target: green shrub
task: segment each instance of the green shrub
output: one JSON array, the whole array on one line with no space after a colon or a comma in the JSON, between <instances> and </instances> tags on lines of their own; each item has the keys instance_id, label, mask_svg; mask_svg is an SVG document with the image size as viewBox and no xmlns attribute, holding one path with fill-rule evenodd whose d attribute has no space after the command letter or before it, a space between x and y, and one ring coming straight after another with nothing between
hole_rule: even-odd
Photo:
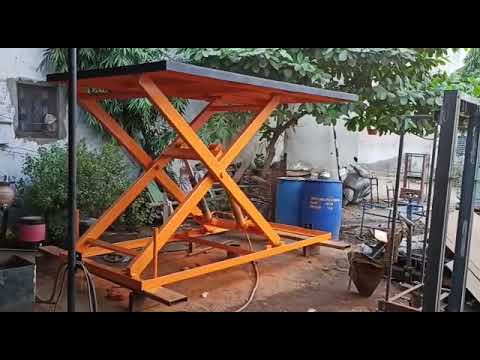
<instances>
[{"instance_id":1,"label":"green shrub","mask_svg":"<svg viewBox=\"0 0 480 360\"><path fill-rule=\"evenodd\" d=\"M143 191L141 194L131 206L127 210L123 216L122 221L126 226L128 231L135 231L139 226L144 225L150 224L151 221L150 216L150 210L147 205L152 202L150 198L147 191Z\"/></svg>"},{"instance_id":2,"label":"green shrub","mask_svg":"<svg viewBox=\"0 0 480 360\"><path fill-rule=\"evenodd\" d=\"M62 244L65 236L67 207L68 186L67 181L67 166L68 156L66 146L55 145L40 148L37 155L27 157L23 170L26 178L20 182L19 191L24 200L27 207L38 214L44 215L47 220L49 241L58 245ZM78 193L77 202L82 218L89 217L98 217L126 190L130 183L129 174L129 166L117 145L111 144L104 145L100 151L89 151L84 143L80 143L77 149L77 189ZM134 203L129 220L131 225L144 225L140 223L134 224L135 219L142 219L142 207Z\"/></svg>"}]
</instances>

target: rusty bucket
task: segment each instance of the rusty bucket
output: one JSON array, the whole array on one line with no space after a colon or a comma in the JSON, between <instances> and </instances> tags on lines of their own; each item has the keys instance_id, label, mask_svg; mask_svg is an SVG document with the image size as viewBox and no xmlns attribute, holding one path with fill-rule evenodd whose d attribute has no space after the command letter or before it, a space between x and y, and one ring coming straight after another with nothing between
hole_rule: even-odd
<instances>
[{"instance_id":1,"label":"rusty bucket","mask_svg":"<svg viewBox=\"0 0 480 360\"><path fill-rule=\"evenodd\" d=\"M351 251L348 255L350 265L349 274L351 280L352 280L360 294L365 297L370 297L379 285L384 273L384 264L373 259L357 251Z\"/></svg>"}]
</instances>

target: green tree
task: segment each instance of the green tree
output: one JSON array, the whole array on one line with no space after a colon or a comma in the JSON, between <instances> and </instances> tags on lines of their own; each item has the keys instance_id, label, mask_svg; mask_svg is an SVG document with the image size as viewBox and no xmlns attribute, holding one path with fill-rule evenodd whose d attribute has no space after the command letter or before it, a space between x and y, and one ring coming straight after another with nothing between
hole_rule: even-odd
<instances>
[{"instance_id":1,"label":"green tree","mask_svg":"<svg viewBox=\"0 0 480 360\"><path fill-rule=\"evenodd\" d=\"M470 48L465 58L464 62L464 66L461 70L461 72L465 75L475 75L480 78L480 48Z\"/></svg>"},{"instance_id":2,"label":"green tree","mask_svg":"<svg viewBox=\"0 0 480 360\"><path fill-rule=\"evenodd\" d=\"M398 133L403 118L407 118L407 131L421 135L429 134L433 128L429 122L414 123L409 117L415 112L430 113L436 105L441 105L441 95L430 85L433 78L432 70L445 63L448 49L444 48L183 48L178 51L187 61L200 65L283 81L354 93L359 96L359 101L346 105L323 105L305 104L297 107L281 106L273 115L273 120L263 128L262 135L267 143L266 167L270 166L275 153L275 144L287 129L295 127L303 116L312 115L319 124L335 124L339 118L345 119L347 128L352 131L360 131L366 128L376 128L381 135L387 133Z\"/></svg>"}]
</instances>

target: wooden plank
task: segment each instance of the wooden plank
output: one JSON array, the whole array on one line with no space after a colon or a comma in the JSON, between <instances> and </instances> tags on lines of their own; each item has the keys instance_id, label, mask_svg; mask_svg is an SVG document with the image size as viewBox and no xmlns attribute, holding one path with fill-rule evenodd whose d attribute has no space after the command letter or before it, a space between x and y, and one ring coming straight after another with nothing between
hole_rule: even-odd
<instances>
[{"instance_id":1,"label":"wooden plank","mask_svg":"<svg viewBox=\"0 0 480 360\"><path fill-rule=\"evenodd\" d=\"M423 287L423 284L420 284L413 286L396 295L388 300L391 302L393 302L410 293L414 291Z\"/></svg>"},{"instance_id":2,"label":"wooden plank","mask_svg":"<svg viewBox=\"0 0 480 360\"><path fill-rule=\"evenodd\" d=\"M129 302L129 312L143 311L145 307L145 303L147 299L162 303L168 306L171 306L188 300L187 296L184 295L170 289L162 287L156 289L152 289L144 291L134 291L130 293Z\"/></svg>"},{"instance_id":3,"label":"wooden plank","mask_svg":"<svg viewBox=\"0 0 480 360\"><path fill-rule=\"evenodd\" d=\"M150 298L157 301L169 306L177 304L188 300L187 296L184 295L170 289L163 287L158 287L160 288L145 290L141 293L144 294Z\"/></svg>"},{"instance_id":4,"label":"wooden plank","mask_svg":"<svg viewBox=\"0 0 480 360\"><path fill-rule=\"evenodd\" d=\"M389 302L384 301L386 300L380 300L378 304L378 305L379 310L386 312L421 312L421 309L414 308L409 306L397 303Z\"/></svg>"},{"instance_id":5,"label":"wooden plank","mask_svg":"<svg viewBox=\"0 0 480 360\"><path fill-rule=\"evenodd\" d=\"M339 241L329 240L318 244L319 246L331 248L340 250L344 250L350 248L351 246L351 245L345 242Z\"/></svg>"}]
</instances>

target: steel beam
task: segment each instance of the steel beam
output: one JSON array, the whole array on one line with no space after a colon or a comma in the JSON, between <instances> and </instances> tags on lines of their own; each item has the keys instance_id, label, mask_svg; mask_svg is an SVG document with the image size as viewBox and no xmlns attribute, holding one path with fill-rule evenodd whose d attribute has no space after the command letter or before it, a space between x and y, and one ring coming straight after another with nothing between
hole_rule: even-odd
<instances>
[{"instance_id":1,"label":"steel beam","mask_svg":"<svg viewBox=\"0 0 480 360\"><path fill-rule=\"evenodd\" d=\"M430 227L429 244L427 251L427 261L424 290L424 297L422 310L425 312L437 312L439 308L441 287L444 264L446 234L448 221L448 208L450 200L450 190L451 186L450 177L454 154L456 140L455 137L459 119L461 97L458 91L445 91L442 110L440 117L440 127L441 125L438 155L438 159L435 177L435 182L431 222L434 226Z\"/></svg>"},{"instance_id":2,"label":"steel beam","mask_svg":"<svg viewBox=\"0 0 480 360\"><path fill-rule=\"evenodd\" d=\"M470 118L466 142L464 166L462 180L460 207L456 238L452 282L452 287L448 303L448 312L462 312L464 307L466 282L470 249L474 208L475 178L477 167L480 127L480 113L475 111L475 114Z\"/></svg>"},{"instance_id":3,"label":"steel beam","mask_svg":"<svg viewBox=\"0 0 480 360\"><path fill-rule=\"evenodd\" d=\"M424 236L422 250L422 285L424 282L425 273L426 255L426 249L428 238L428 233L430 226L430 220L432 197L434 175L436 163L437 147L439 127L438 126L438 113L434 115L435 129L432 149L431 160L429 175L429 180L427 201L425 223L424 232Z\"/></svg>"}]
</instances>

